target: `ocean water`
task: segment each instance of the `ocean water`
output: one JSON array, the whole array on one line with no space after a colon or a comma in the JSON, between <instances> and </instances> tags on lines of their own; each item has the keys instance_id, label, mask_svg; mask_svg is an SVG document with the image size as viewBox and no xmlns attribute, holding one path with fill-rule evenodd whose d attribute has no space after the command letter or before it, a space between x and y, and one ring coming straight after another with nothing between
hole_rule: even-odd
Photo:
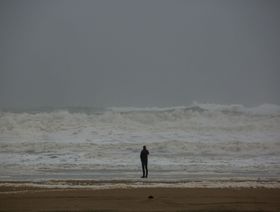
<instances>
[{"instance_id":1,"label":"ocean water","mask_svg":"<svg viewBox=\"0 0 280 212\"><path fill-rule=\"evenodd\" d=\"M103 180L138 180L142 173L139 155L143 145L146 145L150 152L149 161L150 180L171 181L226 179L243 179L252 180L267 179L280 180L280 106L267 104L251 108L240 105L194 104L190 106L163 108L62 108L10 109L0 109L0 180L82 179Z\"/></svg>"}]
</instances>

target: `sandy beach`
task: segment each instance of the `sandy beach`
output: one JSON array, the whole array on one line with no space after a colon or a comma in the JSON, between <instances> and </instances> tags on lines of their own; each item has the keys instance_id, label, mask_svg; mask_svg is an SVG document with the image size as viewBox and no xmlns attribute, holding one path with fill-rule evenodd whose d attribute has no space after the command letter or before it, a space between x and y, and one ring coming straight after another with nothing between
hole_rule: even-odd
<instances>
[{"instance_id":1,"label":"sandy beach","mask_svg":"<svg viewBox=\"0 0 280 212\"><path fill-rule=\"evenodd\" d=\"M280 188L165 188L161 187L155 188L140 188L118 189L103 189L81 188L55 188L37 187L22 185L16 185L9 184L0 186L0 211L280 211Z\"/></svg>"}]
</instances>

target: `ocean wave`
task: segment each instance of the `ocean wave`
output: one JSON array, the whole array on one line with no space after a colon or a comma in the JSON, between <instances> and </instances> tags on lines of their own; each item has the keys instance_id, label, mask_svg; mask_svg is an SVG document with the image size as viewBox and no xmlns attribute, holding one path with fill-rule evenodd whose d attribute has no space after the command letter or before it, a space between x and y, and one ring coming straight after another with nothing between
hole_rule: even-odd
<instances>
[{"instance_id":1,"label":"ocean wave","mask_svg":"<svg viewBox=\"0 0 280 212\"><path fill-rule=\"evenodd\" d=\"M153 129L162 130L166 129L191 130L205 130L209 129L232 130L244 130L253 129L257 130L268 129L279 129L280 115L280 106L267 104L256 107L250 108L240 105L195 104L189 107L152 108L109 108L103 111L89 113L77 109L76 112L70 112L66 109L48 112L43 111L35 113L22 112L18 113L14 112L0 112L0 132L15 131L19 133L22 131L39 132L51 132L90 127L93 128L104 128L108 127L126 129Z\"/></svg>"},{"instance_id":2,"label":"ocean wave","mask_svg":"<svg viewBox=\"0 0 280 212\"><path fill-rule=\"evenodd\" d=\"M172 173L178 177L182 172L182 177L188 177L188 171L203 176L210 173L219 176L223 174L227 176L252 175L279 176L280 130L280 106L267 104L251 108L239 105L194 104L188 107L152 108L109 108L100 110L80 108L48 109L34 111L0 111L0 175L21 176L23 172L28 175L47 173L51 176L59 170L67 176L72 170L74 175L87 171L92 175L94 171L98 176L105 177L104 170L110 172L110 177L115 175L117 170L127 171L135 176L139 163L139 152L143 145L147 145L150 152L150 166L153 172L158 172L160 176L166 173L170 178Z\"/></svg>"}]
</instances>

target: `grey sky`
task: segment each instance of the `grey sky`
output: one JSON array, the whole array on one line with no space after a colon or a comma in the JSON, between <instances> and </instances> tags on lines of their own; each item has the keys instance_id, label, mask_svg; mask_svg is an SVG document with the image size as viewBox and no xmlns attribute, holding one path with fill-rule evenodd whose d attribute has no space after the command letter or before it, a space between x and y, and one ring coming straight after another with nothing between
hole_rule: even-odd
<instances>
[{"instance_id":1,"label":"grey sky","mask_svg":"<svg viewBox=\"0 0 280 212\"><path fill-rule=\"evenodd\" d=\"M186 105L195 100L201 102L258 105L264 103L280 104L280 1L228 1L224 0L164 1L157 0L147 1L100 1L53 1L19 1L1 0L0 8L0 106L80 106L159 106Z\"/></svg>"}]
</instances>

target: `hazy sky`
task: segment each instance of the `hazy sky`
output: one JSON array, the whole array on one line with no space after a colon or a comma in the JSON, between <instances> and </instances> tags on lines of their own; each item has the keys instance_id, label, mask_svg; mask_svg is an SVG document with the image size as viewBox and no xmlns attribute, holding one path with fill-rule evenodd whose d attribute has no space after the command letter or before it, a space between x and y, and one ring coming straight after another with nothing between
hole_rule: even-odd
<instances>
[{"instance_id":1,"label":"hazy sky","mask_svg":"<svg viewBox=\"0 0 280 212\"><path fill-rule=\"evenodd\" d=\"M101 0L97 1L70 0L60 1L0 0L0 107L41 106L156 106L187 105L195 100L199 102L257 105L264 103L280 104L280 1L234 0L230 1L222 0L164 1L160 0L114 1Z\"/></svg>"}]
</instances>

